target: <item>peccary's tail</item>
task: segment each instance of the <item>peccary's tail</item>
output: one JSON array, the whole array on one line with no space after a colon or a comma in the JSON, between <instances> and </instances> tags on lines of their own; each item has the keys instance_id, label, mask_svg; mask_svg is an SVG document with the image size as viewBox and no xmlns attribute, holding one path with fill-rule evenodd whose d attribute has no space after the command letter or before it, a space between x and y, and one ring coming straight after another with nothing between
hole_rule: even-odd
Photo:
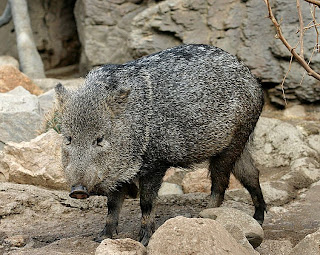
<instances>
[{"instance_id":1,"label":"peccary's tail","mask_svg":"<svg viewBox=\"0 0 320 255\"><path fill-rule=\"evenodd\" d=\"M255 213L253 217L262 225L264 218L264 211L266 211L266 204L263 197L259 180L259 170L255 166L249 150L250 144L252 142L252 138L253 134L251 134L245 147L241 155L235 164L233 171L232 171L234 175L242 184L249 192L252 198L255 208Z\"/></svg>"}]
</instances>

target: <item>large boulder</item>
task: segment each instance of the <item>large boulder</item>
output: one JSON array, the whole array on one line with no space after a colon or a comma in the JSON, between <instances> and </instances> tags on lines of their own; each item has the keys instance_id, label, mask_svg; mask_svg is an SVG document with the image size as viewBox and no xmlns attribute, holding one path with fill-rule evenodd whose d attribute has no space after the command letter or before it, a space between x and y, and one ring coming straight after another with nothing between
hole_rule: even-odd
<instances>
[{"instance_id":1,"label":"large boulder","mask_svg":"<svg viewBox=\"0 0 320 255\"><path fill-rule=\"evenodd\" d=\"M308 143L305 140L303 129L286 122L276 119L260 117L255 130L251 151L254 159L257 164L270 168L281 167L289 167L292 163L294 161L300 158L310 157L310 158L318 159L318 151L310 147Z\"/></svg>"},{"instance_id":2,"label":"large boulder","mask_svg":"<svg viewBox=\"0 0 320 255\"><path fill-rule=\"evenodd\" d=\"M56 189L67 189L68 187L63 172L61 164L61 150L60 148L61 138L55 131L51 130L39 136L29 142L14 143L10 142L5 146L3 151L0 154L0 180L26 184L30 184L45 187Z\"/></svg>"},{"instance_id":3,"label":"large boulder","mask_svg":"<svg viewBox=\"0 0 320 255\"><path fill-rule=\"evenodd\" d=\"M246 249L237 242L219 222L210 219L192 218L187 218L180 216L167 220L163 225L158 228L151 238L149 243L147 249L149 255L168 255L166 254L175 255L200 254L204 255L209 254L235 254L239 255L244 254L248 255L251 254L257 254L252 250Z\"/></svg>"},{"instance_id":4,"label":"large boulder","mask_svg":"<svg viewBox=\"0 0 320 255\"><path fill-rule=\"evenodd\" d=\"M251 216L247 214L242 211L231 208L222 207L218 208L214 208L206 209L200 212L199 216L203 218L207 218L215 220L222 224L225 228L229 225L235 225L239 227L243 232L245 236L254 248L258 247L261 243L264 237L264 233L262 228L258 222Z\"/></svg>"},{"instance_id":5,"label":"large boulder","mask_svg":"<svg viewBox=\"0 0 320 255\"><path fill-rule=\"evenodd\" d=\"M37 130L39 130L41 123L40 108L39 104L38 99L35 95L31 95L28 91L20 86L9 92L5 93L0 93L0 120L1 118L0 127L0 151L6 143L10 141L15 142L28 141L37 136Z\"/></svg>"}]
</instances>

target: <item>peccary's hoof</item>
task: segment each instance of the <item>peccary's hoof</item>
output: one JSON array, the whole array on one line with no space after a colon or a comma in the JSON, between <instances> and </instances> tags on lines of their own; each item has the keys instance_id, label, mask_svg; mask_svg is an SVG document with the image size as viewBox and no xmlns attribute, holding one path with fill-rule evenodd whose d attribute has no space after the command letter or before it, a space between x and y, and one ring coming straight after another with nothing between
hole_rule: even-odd
<instances>
[{"instance_id":1,"label":"peccary's hoof","mask_svg":"<svg viewBox=\"0 0 320 255\"><path fill-rule=\"evenodd\" d=\"M140 242L145 246L147 246L151 237L153 233L153 231L147 229L143 229L143 227L140 231L139 236L139 242Z\"/></svg>"},{"instance_id":2,"label":"peccary's hoof","mask_svg":"<svg viewBox=\"0 0 320 255\"><path fill-rule=\"evenodd\" d=\"M89 193L87 191L86 187L82 186L83 185L79 185L77 186L73 186L71 189L71 193L68 195L72 198L79 199L85 199L89 197Z\"/></svg>"},{"instance_id":3,"label":"peccary's hoof","mask_svg":"<svg viewBox=\"0 0 320 255\"><path fill-rule=\"evenodd\" d=\"M105 227L101 233L96 237L94 239L95 242L99 242L100 243L105 239L110 238L111 240L113 236L112 232L109 227ZM117 234L117 230L115 230L116 232Z\"/></svg>"}]
</instances>

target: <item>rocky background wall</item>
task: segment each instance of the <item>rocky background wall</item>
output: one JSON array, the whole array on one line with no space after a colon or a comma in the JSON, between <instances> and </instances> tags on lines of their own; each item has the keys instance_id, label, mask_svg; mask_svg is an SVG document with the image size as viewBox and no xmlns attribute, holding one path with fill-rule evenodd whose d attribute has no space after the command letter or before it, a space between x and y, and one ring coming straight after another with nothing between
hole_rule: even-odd
<instances>
[{"instance_id":1,"label":"rocky background wall","mask_svg":"<svg viewBox=\"0 0 320 255\"><path fill-rule=\"evenodd\" d=\"M61 136L56 132L59 124L53 114L48 114L54 106L54 92L52 88L60 81L68 88L78 87L83 82L83 78L69 79L83 75L92 67L106 63L121 63L166 48L183 43L205 43L218 46L236 55L246 63L260 80L267 91L271 102L284 108L280 84L288 68L290 55L281 43L273 37L275 33L267 14L263 0L174 0L170 1L132 0L70 0L66 1L28 0L29 8L36 44L44 62L48 76L57 78L31 79L19 71L19 62L12 57L17 58L14 29L12 22L0 28L0 227L0 254L40 254L180 254L284 254L319 254L320 232L320 89L319 82L309 77L300 82L304 71L294 62L284 85L287 98L290 102L285 110L279 110L267 103L258 122L250 148L254 161L260 172L261 187L268 206L268 212L262 228L252 217L253 208L249 194L232 175L222 208L205 210L211 187L206 163L190 169L170 168L167 172L160 190L156 216L156 231L147 248L132 239L138 238L140 216L139 199L126 199L120 217L118 233L111 239L106 239L100 245L93 240L102 229L107 210L105 197L92 196L87 200L75 200L68 197L68 187L61 166ZM282 23L286 36L294 46L297 39L297 19L295 1L277 0L275 11L277 17ZM308 58L315 44L313 31L307 31L305 45ZM320 60L316 53L312 62L316 70L320 70ZM309 6L302 1L305 17L309 16ZM5 1L0 1L0 12L4 9Z\"/></svg>"},{"instance_id":2,"label":"rocky background wall","mask_svg":"<svg viewBox=\"0 0 320 255\"><path fill-rule=\"evenodd\" d=\"M237 56L247 64L255 75L260 79L264 87L268 89L271 101L278 106L284 107L283 93L280 84L288 69L290 54L280 41L274 38L275 32L274 28L267 16L266 7L263 0L175 0L169 1L141 0L115 0L107 1L93 0L89 1L83 0L54 1L42 0L29 0L29 9L36 43L47 70L50 69L79 63L80 72L83 76L88 70L95 66L107 63L121 63L170 47L183 43L201 43L215 45L224 49ZM284 85L287 100L309 103L320 103L320 90L319 81L307 76L302 80L304 71L298 64L294 62ZM281 20L285 35L291 44L295 46L298 41L297 29L298 19L295 1L278 0L274 10L276 17ZM0 28L0 38L1 42L0 55L9 55L17 57L13 24L9 24ZM306 58L309 58L316 43L316 36L314 30L307 30L305 37L305 44ZM310 17L305 23L311 22L309 5L302 0L302 6L304 17ZM320 68L320 55L314 54L312 62L316 70ZM4 9L6 0L0 2L0 12Z\"/></svg>"}]
</instances>

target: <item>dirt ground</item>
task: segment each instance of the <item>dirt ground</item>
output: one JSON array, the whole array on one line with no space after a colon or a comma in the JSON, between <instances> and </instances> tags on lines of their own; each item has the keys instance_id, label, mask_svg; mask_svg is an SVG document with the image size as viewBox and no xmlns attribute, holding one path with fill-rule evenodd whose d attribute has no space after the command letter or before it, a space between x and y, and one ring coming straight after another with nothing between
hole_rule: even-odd
<instances>
[{"instance_id":1,"label":"dirt ground","mask_svg":"<svg viewBox=\"0 0 320 255\"><path fill-rule=\"evenodd\" d=\"M29 185L23 185L7 183L0 183L0 214L1 218L0 225L0 254L33 254L94 254L96 248L99 244L93 241L94 237L103 229L106 212L106 199L102 197L91 197L87 200L76 200L69 198L67 192L48 190ZM280 213L270 212L266 215L266 219L263 226L265 233L265 240L289 240L294 245L308 234L317 230L320 226L320 199L317 195L320 191L320 184L301 194L299 200L284 206ZM156 215L157 227L164 223L167 219L180 215L187 217L197 217L200 211L206 208L208 201L208 195L201 193L188 194L159 197ZM128 237L137 240L140 223L139 199L126 199L120 217L118 232L113 238L123 238ZM236 208L252 214L254 208L248 203L235 201L227 195L223 206Z\"/></svg>"}]
</instances>

